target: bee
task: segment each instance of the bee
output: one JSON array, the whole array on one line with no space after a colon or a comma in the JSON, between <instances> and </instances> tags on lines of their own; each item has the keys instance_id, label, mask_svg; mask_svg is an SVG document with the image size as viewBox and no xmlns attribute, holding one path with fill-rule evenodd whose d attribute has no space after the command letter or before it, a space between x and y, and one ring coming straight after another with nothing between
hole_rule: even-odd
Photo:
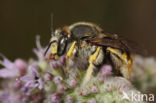
<instances>
[{"instance_id":1,"label":"bee","mask_svg":"<svg viewBox=\"0 0 156 103\"><path fill-rule=\"evenodd\" d=\"M64 26L60 28L56 29L54 33L52 33L52 37L50 41L50 43L45 53L45 55L50 50L49 56L48 56L50 60L57 60L60 56L65 55L67 60L71 58L79 58L79 60L86 62L87 60L88 68L84 79L86 83L90 80L91 76L94 71L95 68L98 68L103 65L108 63L112 65L113 67L113 71L115 75L119 75L124 77L128 79L130 79L130 77L132 70L133 55L137 50L135 46L127 40L120 36L116 34L104 32L104 30L97 25L89 22L78 22L68 26Z\"/></svg>"}]
</instances>

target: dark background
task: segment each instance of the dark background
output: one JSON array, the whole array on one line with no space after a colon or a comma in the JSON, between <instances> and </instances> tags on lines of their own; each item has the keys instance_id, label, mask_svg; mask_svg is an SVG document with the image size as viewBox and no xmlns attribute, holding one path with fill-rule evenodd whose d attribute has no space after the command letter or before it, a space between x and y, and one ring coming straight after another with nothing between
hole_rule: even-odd
<instances>
[{"instance_id":1,"label":"dark background","mask_svg":"<svg viewBox=\"0 0 156 103\"><path fill-rule=\"evenodd\" d=\"M68 25L77 21L88 21L96 23L102 26L105 31L121 34L121 35L139 43L147 49L150 56L156 56L156 45L155 47L156 41L156 4L155 0L93 0L52 0L0 0L0 52L7 56L9 59L22 58L27 59L32 56L34 56L32 52L32 48L35 47L35 37L37 34L41 35L41 41L43 45L48 44L50 37L50 29L51 19L50 14L53 13L54 15L54 24L55 28L64 25Z\"/></svg>"}]
</instances>

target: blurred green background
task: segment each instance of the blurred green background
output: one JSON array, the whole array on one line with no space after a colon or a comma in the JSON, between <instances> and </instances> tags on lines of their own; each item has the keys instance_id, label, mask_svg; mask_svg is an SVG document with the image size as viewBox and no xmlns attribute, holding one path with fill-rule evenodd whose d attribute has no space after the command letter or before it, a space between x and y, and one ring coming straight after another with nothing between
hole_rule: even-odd
<instances>
[{"instance_id":1,"label":"blurred green background","mask_svg":"<svg viewBox=\"0 0 156 103\"><path fill-rule=\"evenodd\" d=\"M41 35L41 41L43 45L49 44L50 36L50 30L51 18L50 16L52 12L54 15L54 28L64 25L68 25L77 21L88 21L96 23L103 27L105 31L116 33L120 34L132 40L137 42L143 46L148 50L149 55L156 55L156 0L93 0L36 0L0 0L0 52L2 53L12 60L19 57L27 59L33 55L32 50L35 46L35 35Z\"/></svg>"}]
</instances>

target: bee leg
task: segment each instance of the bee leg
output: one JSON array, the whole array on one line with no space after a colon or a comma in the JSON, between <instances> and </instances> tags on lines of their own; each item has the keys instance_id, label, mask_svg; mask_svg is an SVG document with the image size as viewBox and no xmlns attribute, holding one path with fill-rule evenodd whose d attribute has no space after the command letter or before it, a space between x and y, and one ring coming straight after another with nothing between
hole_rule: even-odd
<instances>
[{"instance_id":1,"label":"bee leg","mask_svg":"<svg viewBox=\"0 0 156 103\"><path fill-rule=\"evenodd\" d=\"M71 46L68 51L66 55L66 60L68 60L73 54L74 48L75 50L76 41L75 41L73 42L72 42Z\"/></svg>"},{"instance_id":2,"label":"bee leg","mask_svg":"<svg viewBox=\"0 0 156 103\"><path fill-rule=\"evenodd\" d=\"M72 61L68 58L71 58L75 53L73 52L77 52L75 50L75 46L77 42L75 41L73 41L68 51L67 50L66 59L66 64L67 64L69 65L65 68L64 69L65 74L69 75L67 74L69 74L70 65L73 65Z\"/></svg>"},{"instance_id":3,"label":"bee leg","mask_svg":"<svg viewBox=\"0 0 156 103\"><path fill-rule=\"evenodd\" d=\"M86 73L84 80L84 83L82 84L86 84L90 79L92 75L93 70L95 66L94 67L94 62L95 62L100 52L101 48L102 47L97 47L97 48L94 54L92 54L89 58L89 66Z\"/></svg>"},{"instance_id":4,"label":"bee leg","mask_svg":"<svg viewBox=\"0 0 156 103\"><path fill-rule=\"evenodd\" d=\"M130 79L130 77L132 70L132 66L131 68L132 62L132 56L131 54L129 58L128 59L128 54L126 52L122 53L119 49L116 49L108 47L107 50L108 51L110 52L110 56L113 63L115 67L115 69L119 70L124 77L128 79Z\"/></svg>"}]
</instances>

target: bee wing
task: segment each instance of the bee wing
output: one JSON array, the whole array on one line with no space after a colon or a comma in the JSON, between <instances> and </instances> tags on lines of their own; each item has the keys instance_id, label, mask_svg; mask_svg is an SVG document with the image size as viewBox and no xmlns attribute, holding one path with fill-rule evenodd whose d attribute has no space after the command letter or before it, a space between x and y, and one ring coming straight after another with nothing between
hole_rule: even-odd
<instances>
[{"instance_id":1,"label":"bee wing","mask_svg":"<svg viewBox=\"0 0 156 103\"><path fill-rule=\"evenodd\" d=\"M124 46L125 44L125 48L126 46L130 52L143 55L147 55L147 50L145 50L142 46L135 42L127 39L121 38L120 41Z\"/></svg>"},{"instance_id":2,"label":"bee wing","mask_svg":"<svg viewBox=\"0 0 156 103\"><path fill-rule=\"evenodd\" d=\"M94 44L98 45L111 47L123 50L125 51L134 53L139 54L146 55L146 51L142 48L136 43L124 38L123 37L116 34L107 33L103 34L105 35L104 37L101 36L102 38L97 37L89 38L89 41ZM101 35L102 35L101 33L100 36Z\"/></svg>"},{"instance_id":3,"label":"bee wing","mask_svg":"<svg viewBox=\"0 0 156 103\"><path fill-rule=\"evenodd\" d=\"M91 38L89 41L94 44L98 45L111 47L120 49L125 47L123 46L125 45L121 45L123 44L121 43L117 40L113 39L115 40L112 39L104 38Z\"/></svg>"}]
</instances>

